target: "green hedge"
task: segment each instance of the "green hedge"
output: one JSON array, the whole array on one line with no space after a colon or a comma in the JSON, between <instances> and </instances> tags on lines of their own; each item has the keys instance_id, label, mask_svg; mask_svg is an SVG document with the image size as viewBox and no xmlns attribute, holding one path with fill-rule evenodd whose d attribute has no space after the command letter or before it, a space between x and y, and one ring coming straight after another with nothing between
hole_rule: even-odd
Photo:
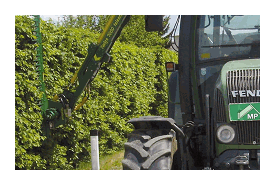
<instances>
[{"instance_id":1,"label":"green hedge","mask_svg":"<svg viewBox=\"0 0 275 185\"><path fill-rule=\"evenodd\" d=\"M94 129L99 129L99 137L100 155L109 154L122 148L127 134L132 131L132 126L126 122L130 119L138 116L157 115L167 117L167 92L166 73L164 67L165 61L177 61L176 53L160 48L143 48L132 45L116 42L111 51L112 60L102 65L102 69L92 83L92 92L90 98L82 108L74 112L68 123L60 126L53 132L53 137L47 139L42 132L41 128L42 118L40 114L40 109L37 103L43 94L37 89L38 83L34 60L36 44L32 41L35 37L32 32L33 20L27 16L16 16L15 23L15 96L15 165L16 169L75 169L81 162L90 161L90 155L89 130ZM62 89L66 88L76 70L80 67L87 53L88 43L95 42L99 35L93 33L89 30L74 28L58 27L52 24L41 21L41 28L43 45L44 75L48 99L62 92Z\"/></svg>"}]
</instances>

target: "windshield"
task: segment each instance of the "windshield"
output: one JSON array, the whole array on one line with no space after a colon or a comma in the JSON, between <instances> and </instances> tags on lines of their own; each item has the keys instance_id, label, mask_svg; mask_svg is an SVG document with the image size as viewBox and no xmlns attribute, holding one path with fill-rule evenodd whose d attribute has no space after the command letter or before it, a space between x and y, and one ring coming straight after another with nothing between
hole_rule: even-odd
<instances>
[{"instance_id":1,"label":"windshield","mask_svg":"<svg viewBox=\"0 0 275 185\"><path fill-rule=\"evenodd\" d=\"M207 15L205 16L201 16L200 22L200 26L198 31L199 37L198 52L200 60L204 60L215 59L222 57L237 57L241 56L254 57L259 57L260 47L260 15Z\"/></svg>"}]
</instances>

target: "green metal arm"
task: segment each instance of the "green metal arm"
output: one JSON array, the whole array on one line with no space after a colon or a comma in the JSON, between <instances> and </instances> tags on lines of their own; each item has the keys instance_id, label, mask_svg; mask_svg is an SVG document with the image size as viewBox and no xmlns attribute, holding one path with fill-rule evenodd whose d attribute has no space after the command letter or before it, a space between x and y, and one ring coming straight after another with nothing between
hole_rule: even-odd
<instances>
[{"instance_id":1,"label":"green metal arm","mask_svg":"<svg viewBox=\"0 0 275 185\"><path fill-rule=\"evenodd\" d=\"M66 119L76 107L75 106L80 96L89 83L94 79L101 66L102 63L110 60L110 57L108 53L112 47L120 33L122 29L126 24L129 20L130 16L122 15L113 15L109 20L103 32L96 43L90 44L88 48L88 54L84 62L78 71L74 76L71 81L71 83L74 83L77 77L79 84L74 92L70 92L68 89L64 90L62 94L61 94L53 100L48 100L48 108L46 112L46 119L55 127L61 124L65 123ZM84 98L81 104L83 105L86 101ZM55 101L59 98L59 102Z\"/></svg>"},{"instance_id":2,"label":"green metal arm","mask_svg":"<svg viewBox=\"0 0 275 185\"><path fill-rule=\"evenodd\" d=\"M96 44L91 44L88 49L88 55L85 60L83 64L78 72L77 77L78 77L79 85L76 89L76 90L73 94L68 92L69 91L64 91L66 97L68 97L69 101L69 105L71 109L73 109L77 100L82 93L85 88L95 77L100 68L100 67L103 62L108 62L110 59L110 55L109 57L108 53L119 35L121 30L125 24L125 19L128 17L124 15L117 15L111 17L106 26L104 31L101 35Z\"/></svg>"}]
</instances>

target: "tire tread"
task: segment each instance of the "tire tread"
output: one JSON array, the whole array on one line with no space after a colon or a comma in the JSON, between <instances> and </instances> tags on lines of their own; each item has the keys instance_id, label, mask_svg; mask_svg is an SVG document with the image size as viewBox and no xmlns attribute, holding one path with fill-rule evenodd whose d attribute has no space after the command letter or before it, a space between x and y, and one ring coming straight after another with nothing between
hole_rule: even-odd
<instances>
[{"instance_id":1,"label":"tire tread","mask_svg":"<svg viewBox=\"0 0 275 185\"><path fill-rule=\"evenodd\" d=\"M151 170L160 169L164 170L171 169L173 156L172 151L172 142L175 135L171 134L175 131L169 132L163 132L170 134L161 135L162 132L159 130L136 130L128 135L128 142L126 142L124 146L125 148L125 153L123 161L122 159L123 170Z\"/></svg>"}]
</instances>

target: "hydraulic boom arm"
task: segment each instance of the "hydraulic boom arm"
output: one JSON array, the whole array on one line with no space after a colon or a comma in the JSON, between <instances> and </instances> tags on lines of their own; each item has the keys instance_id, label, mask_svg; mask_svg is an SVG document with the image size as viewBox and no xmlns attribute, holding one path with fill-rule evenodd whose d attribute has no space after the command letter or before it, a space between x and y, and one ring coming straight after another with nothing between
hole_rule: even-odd
<instances>
[{"instance_id":1,"label":"hydraulic boom arm","mask_svg":"<svg viewBox=\"0 0 275 185\"><path fill-rule=\"evenodd\" d=\"M95 77L100 68L102 63L110 61L110 57L108 53L112 47L120 33L122 29L126 24L129 20L130 16L124 15L114 15L110 17L110 18L103 32L98 39L97 43L91 43L88 48L88 54L79 70L75 74L71 80L71 82L67 89L64 90L60 95L56 95L53 99L48 101L48 108L46 111L45 120L45 124L47 132L51 129L61 124L65 123L67 117L71 116L71 111L76 110L82 106L87 100L87 97L84 97L81 103L76 106L76 103L84 90ZM68 90L71 84L73 84L78 79L78 85L73 93Z\"/></svg>"}]
</instances>

